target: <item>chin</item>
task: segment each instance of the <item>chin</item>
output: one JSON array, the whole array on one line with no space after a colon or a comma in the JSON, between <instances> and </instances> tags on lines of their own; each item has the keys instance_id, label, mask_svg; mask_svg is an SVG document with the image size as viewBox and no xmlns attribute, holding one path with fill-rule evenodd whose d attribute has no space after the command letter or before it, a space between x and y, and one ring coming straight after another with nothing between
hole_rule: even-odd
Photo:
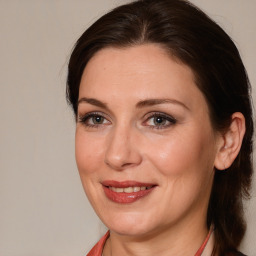
<instances>
[{"instance_id":1,"label":"chin","mask_svg":"<svg viewBox=\"0 0 256 256\"><path fill-rule=\"evenodd\" d=\"M110 228L111 231L118 234L119 235L125 236L140 237L150 234L153 230L150 229L150 227L139 227L138 228L139 224L136 224L136 226L127 225L113 226L113 228Z\"/></svg>"},{"instance_id":2,"label":"chin","mask_svg":"<svg viewBox=\"0 0 256 256\"><path fill-rule=\"evenodd\" d=\"M152 233L155 229L154 224L150 220L149 216L147 216L139 214L134 214L129 213L125 214L119 214L115 216L111 215L111 219L107 219L103 220L104 223L111 231L116 233L120 235L133 236L143 236L147 234Z\"/></svg>"}]
</instances>

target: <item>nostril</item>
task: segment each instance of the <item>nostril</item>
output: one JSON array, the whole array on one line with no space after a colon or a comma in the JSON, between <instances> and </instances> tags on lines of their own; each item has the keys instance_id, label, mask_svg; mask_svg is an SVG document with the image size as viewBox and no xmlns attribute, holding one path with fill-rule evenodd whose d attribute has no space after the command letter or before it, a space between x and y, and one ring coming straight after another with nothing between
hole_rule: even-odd
<instances>
[{"instance_id":1,"label":"nostril","mask_svg":"<svg viewBox=\"0 0 256 256\"><path fill-rule=\"evenodd\" d=\"M131 163L126 163L122 165L122 167L131 166L133 164Z\"/></svg>"}]
</instances>

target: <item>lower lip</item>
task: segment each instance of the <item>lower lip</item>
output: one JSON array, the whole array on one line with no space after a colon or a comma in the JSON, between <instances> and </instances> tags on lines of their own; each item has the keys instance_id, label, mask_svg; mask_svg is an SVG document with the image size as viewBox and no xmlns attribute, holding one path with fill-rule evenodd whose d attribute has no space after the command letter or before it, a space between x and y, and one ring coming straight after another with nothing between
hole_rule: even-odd
<instances>
[{"instance_id":1,"label":"lower lip","mask_svg":"<svg viewBox=\"0 0 256 256\"><path fill-rule=\"evenodd\" d=\"M103 186L104 191L107 198L116 203L125 204L134 202L145 197L152 192L155 187L153 187L149 189L143 190L136 192L128 193L122 192L118 193L111 190L108 188L109 187Z\"/></svg>"}]
</instances>

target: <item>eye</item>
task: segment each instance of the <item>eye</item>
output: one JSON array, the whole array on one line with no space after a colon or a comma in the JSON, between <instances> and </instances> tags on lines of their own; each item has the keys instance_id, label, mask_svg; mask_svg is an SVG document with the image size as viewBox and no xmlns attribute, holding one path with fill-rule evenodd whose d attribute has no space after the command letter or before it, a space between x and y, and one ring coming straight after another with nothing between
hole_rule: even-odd
<instances>
[{"instance_id":1,"label":"eye","mask_svg":"<svg viewBox=\"0 0 256 256\"><path fill-rule=\"evenodd\" d=\"M176 119L169 115L162 113L154 113L152 116L152 114L147 118L145 122L144 122L146 126L150 126L150 128L163 129L175 124L177 122Z\"/></svg>"},{"instance_id":2,"label":"eye","mask_svg":"<svg viewBox=\"0 0 256 256\"><path fill-rule=\"evenodd\" d=\"M110 124L110 122L102 113L94 112L93 113L89 113L83 116L78 116L78 122L82 123L83 124L88 127L93 127L97 128L97 127L102 125L106 125Z\"/></svg>"}]
</instances>

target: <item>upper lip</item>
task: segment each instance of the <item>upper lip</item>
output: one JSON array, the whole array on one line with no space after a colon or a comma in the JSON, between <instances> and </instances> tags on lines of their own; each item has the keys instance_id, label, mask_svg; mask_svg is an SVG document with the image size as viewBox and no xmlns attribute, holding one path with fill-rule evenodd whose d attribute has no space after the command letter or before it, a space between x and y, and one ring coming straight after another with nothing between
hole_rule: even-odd
<instances>
[{"instance_id":1,"label":"upper lip","mask_svg":"<svg viewBox=\"0 0 256 256\"><path fill-rule=\"evenodd\" d=\"M135 181L130 180L124 181L123 181L106 180L102 182L102 185L106 187L114 187L118 188L135 187L145 187L156 186L156 184L152 183L147 183Z\"/></svg>"}]
</instances>

